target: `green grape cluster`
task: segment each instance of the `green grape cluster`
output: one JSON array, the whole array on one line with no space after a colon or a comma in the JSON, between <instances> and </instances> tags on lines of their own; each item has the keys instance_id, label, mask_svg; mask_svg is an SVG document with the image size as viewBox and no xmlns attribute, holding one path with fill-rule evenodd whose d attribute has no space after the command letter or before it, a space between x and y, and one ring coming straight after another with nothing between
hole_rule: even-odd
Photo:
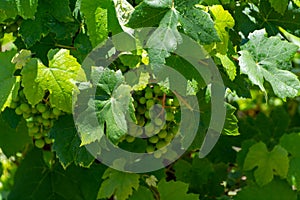
<instances>
[{"instance_id":1,"label":"green grape cluster","mask_svg":"<svg viewBox=\"0 0 300 200\"><path fill-rule=\"evenodd\" d=\"M48 101L44 100L36 105L34 106L30 105L25 97L22 88L16 97L11 100L10 108L15 109L15 113L22 116L26 120L26 124L28 128L28 133L30 137L33 137L35 146L39 148L44 148L45 145L49 145L53 143L53 140L48 137L48 134L51 128L53 127L54 121L58 119L58 117L64 114L62 111L57 108L52 108ZM46 99L48 98L43 98Z\"/></svg>"},{"instance_id":2,"label":"green grape cluster","mask_svg":"<svg viewBox=\"0 0 300 200\"><path fill-rule=\"evenodd\" d=\"M4 33L13 33L14 36L17 36L18 32L18 30L23 20L21 17L19 17L16 19L8 21L3 24L0 24L0 37L1 39L4 35Z\"/></svg>"},{"instance_id":3,"label":"green grape cluster","mask_svg":"<svg viewBox=\"0 0 300 200\"><path fill-rule=\"evenodd\" d=\"M140 91L135 91L133 95L135 111L135 113L137 120L137 125L129 125L129 130L130 134L126 135L125 140L130 143L134 141L136 137L140 137L147 141L147 146L144 152L150 153L154 153L154 157L159 158L165 152L166 148L163 148L171 142L177 133L180 120L180 105L176 95L170 92L167 94L162 91L161 86L154 84L148 84L144 90Z\"/></svg>"}]
</instances>

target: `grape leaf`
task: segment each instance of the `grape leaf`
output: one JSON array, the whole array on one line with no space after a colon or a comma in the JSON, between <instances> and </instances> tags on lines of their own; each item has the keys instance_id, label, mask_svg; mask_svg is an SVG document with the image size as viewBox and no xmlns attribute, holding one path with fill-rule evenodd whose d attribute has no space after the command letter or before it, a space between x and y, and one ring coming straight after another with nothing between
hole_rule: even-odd
<instances>
[{"instance_id":1,"label":"grape leaf","mask_svg":"<svg viewBox=\"0 0 300 200\"><path fill-rule=\"evenodd\" d=\"M296 192L291 190L290 186L284 181L280 180L275 180L270 183L262 187L261 187L254 185L250 185L246 187L239 192L238 193L234 199L237 200L253 199L258 200L280 200L284 199L295 200L297 199L297 194Z\"/></svg>"},{"instance_id":2,"label":"grape leaf","mask_svg":"<svg viewBox=\"0 0 300 200\"><path fill-rule=\"evenodd\" d=\"M55 139L54 143L52 147L53 151L55 151L58 158L65 169L73 162L77 165L85 167L89 167L93 162L95 158L91 155L85 147L80 147L81 142L75 126L73 121L73 117L71 115L67 115L60 118L54 125L49 134L51 138Z\"/></svg>"},{"instance_id":3,"label":"grape leaf","mask_svg":"<svg viewBox=\"0 0 300 200\"><path fill-rule=\"evenodd\" d=\"M156 7L169 8L172 6L172 0L144 0L145 3L153 7Z\"/></svg>"},{"instance_id":4,"label":"grape leaf","mask_svg":"<svg viewBox=\"0 0 300 200\"><path fill-rule=\"evenodd\" d=\"M283 15L285 12L285 11L287 8L289 1L287 0L280 0L282 1L274 0L269 0L269 1L271 5L274 9L274 10Z\"/></svg>"},{"instance_id":5,"label":"grape leaf","mask_svg":"<svg viewBox=\"0 0 300 200\"><path fill-rule=\"evenodd\" d=\"M29 199L33 200L48 199L62 199L87 200L96 199L97 190L99 189L101 181L100 177L101 177L105 169L104 165L93 165L88 169L76 167L72 165L65 171L57 161L50 169L44 162L41 150L34 149L28 153L16 172L15 177L14 185L9 195L8 199L11 200Z\"/></svg>"},{"instance_id":6,"label":"grape leaf","mask_svg":"<svg viewBox=\"0 0 300 200\"><path fill-rule=\"evenodd\" d=\"M202 44L210 44L214 42L220 42L220 39L216 30L214 26L213 20L211 19L210 15L202 10L194 8L190 8L192 9L187 10L185 14L184 15L180 15L179 20L185 33L192 38L198 42Z\"/></svg>"},{"instance_id":7,"label":"grape leaf","mask_svg":"<svg viewBox=\"0 0 300 200\"><path fill-rule=\"evenodd\" d=\"M154 27L158 25L160 21L164 16L169 9L165 8L162 8L152 7L148 5L144 2L142 2L142 3L135 7L135 9L130 18L127 24L127 26L131 27L131 28L150 27Z\"/></svg>"},{"instance_id":8,"label":"grape leaf","mask_svg":"<svg viewBox=\"0 0 300 200\"><path fill-rule=\"evenodd\" d=\"M21 0L15 0L16 4L16 7L18 11L18 14L24 18L24 19L33 18L37 10L38 2L38 0L25 0L19 1Z\"/></svg>"},{"instance_id":9,"label":"grape leaf","mask_svg":"<svg viewBox=\"0 0 300 200\"><path fill-rule=\"evenodd\" d=\"M19 15L25 19L33 18L37 10L38 2L38 0L21 0L23 1L17 0L5 0L7 1L2 1L0 7L0 21L4 21L6 19L13 18Z\"/></svg>"},{"instance_id":10,"label":"grape leaf","mask_svg":"<svg viewBox=\"0 0 300 200\"><path fill-rule=\"evenodd\" d=\"M152 192L147 188L143 186L140 186L138 190L133 192L133 195L128 198L128 200L154 200L154 198Z\"/></svg>"},{"instance_id":11,"label":"grape leaf","mask_svg":"<svg viewBox=\"0 0 300 200\"><path fill-rule=\"evenodd\" d=\"M0 80L1 89L0 92L0 110L4 110L5 106L4 106L8 99L11 92L14 87L14 85L16 82L16 78L14 75L15 67L11 62L11 60L16 53L17 52L13 50L13 51L0 52L0 61L1 59L0 68L0 75L1 73Z\"/></svg>"},{"instance_id":12,"label":"grape leaf","mask_svg":"<svg viewBox=\"0 0 300 200\"><path fill-rule=\"evenodd\" d=\"M24 67L21 73L23 78L22 83L24 93L27 98L28 102L32 105L35 105L42 100L44 96L44 92L43 88L39 87L39 85L36 81L32 81L35 80L37 78L38 74L38 70L40 67L38 66L43 66L43 64L38 60L34 58L35 59L31 59Z\"/></svg>"},{"instance_id":13,"label":"grape leaf","mask_svg":"<svg viewBox=\"0 0 300 200\"><path fill-rule=\"evenodd\" d=\"M28 48L32 46L38 41L42 38L42 35L46 35L49 31L47 27L45 27L42 20L38 17L34 20L31 20L31 19L23 21L23 23L21 24L19 32L25 44ZM35 27L33 30L32 27Z\"/></svg>"},{"instance_id":14,"label":"grape leaf","mask_svg":"<svg viewBox=\"0 0 300 200\"><path fill-rule=\"evenodd\" d=\"M164 64L165 62L165 58L170 56L170 52L171 52L175 51L178 45L182 42L182 38L180 34L177 29L178 20L179 14L176 9L172 9L170 10L169 10L161 21L158 28L154 31L147 42L147 47L150 48L148 53L149 53L150 62L153 64Z\"/></svg>"},{"instance_id":15,"label":"grape leaf","mask_svg":"<svg viewBox=\"0 0 300 200\"><path fill-rule=\"evenodd\" d=\"M94 100L90 99L88 103L88 107L86 110L79 114L78 119L77 119L79 132L81 136L82 144L80 145L85 145L101 139L104 134L105 125L106 123L106 135L113 143L117 143L121 137L127 133L127 129L126 116L135 110L131 109L132 105L131 98L131 87L127 85L121 84L124 83L124 78L120 71L115 72L106 68L98 67L94 67L92 73L92 79L94 83L97 87L96 99ZM99 124L92 121L95 112L98 119ZM95 125L101 127L96 129Z\"/></svg>"},{"instance_id":16,"label":"grape leaf","mask_svg":"<svg viewBox=\"0 0 300 200\"><path fill-rule=\"evenodd\" d=\"M294 3L299 7L300 7L300 0L293 0Z\"/></svg>"},{"instance_id":17,"label":"grape leaf","mask_svg":"<svg viewBox=\"0 0 300 200\"><path fill-rule=\"evenodd\" d=\"M7 122L3 119L2 115L0 115L0 129L1 127L0 136L1 140L0 141L0 147L4 153L5 155L9 157L14 155L18 152L22 151L24 147L28 144L32 143L32 139L28 136L28 133L25 121L24 120L15 128L11 128Z\"/></svg>"},{"instance_id":18,"label":"grape leaf","mask_svg":"<svg viewBox=\"0 0 300 200\"><path fill-rule=\"evenodd\" d=\"M242 51L240 51L239 63L241 68L241 73L247 74L252 83L259 86L262 91L266 92L265 88L263 84L265 79L271 84L275 94L281 98L292 97L296 96L300 88L300 83L296 75L288 71L287 70L292 68L290 60L296 52L298 48L296 45L283 41L278 37L272 37L268 38L264 36L264 31L256 31L248 36L250 41L241 47Z\"/></svg>"},{"instance_id":19,"label":"grape leaf","mask_svg":"<svg viewBox=\"0 0 300 200\"><path fill-rule=\"evenodd\" d=\"M189 185L185 183L178 181L174 182L176 181L165 182L167 181L164 179L162 179L158 184L158 190L160 195L160 199L163 200L176 199L193 200L197 200L199 199L199 195L195 194L187 194Z\"/></svg>"},{"instance_id":20,"label":"grape leaf","mask_svg":"<svg viewBox=\"0 0 300 200\"><path fill-rule=\"evenodd\" d=\"M71 56L68 50L60 49L62 50L50 50L48 53L49 63L49 67L44 66L38 59L34 59L27 64L24 68L29 67L23 74L23 78L24 80L22 84L26 90L27 87L29 89L24 91L25 96L32 105L36 105L42 98L44 93L43 92L47 90L50 92L50 102L52 107L56 107L61 110L70 113L72 112L72 104L73 92L76 92L77 89L75 85L71 80L76 80L80 81L85 80L85 76L82 69L80 65L73 56Z\"/></svg>"},{"instance_id":21,"label":"grape leaf","mask_svg":"<svg viewBox=\"0 0 300 200\"><path fill-rule=\"evenodd\" d=\"M292 133L290 134L285 134L281 137L280 141L280 145L283 147L291 154L290 163L288 174L288 178L287 179L290 184L296 187L299 192L300 188L300 175L299 171L300 157L299 145L298 145L300 141L300 134L298 133Z\"/></svg>"},{"instance_id":22,"label":"grape leaf","mask_svg":"<svg viewBox=\"0 0 300 200\"><path fill-rule=\"evenodd\" d=\"M106 7L107 1L98 1L82 0L81 3L81 11L85 17L88 30L89 37L93 47L95 47L100 43L107 39L108 35L108 15Z\"/></svg>"},{"instance_id":23,"label":"grape leaf","mask_svg":"<svg viewBox=\"0 0 300 200\"><path fill-rule=\"evenodd\" d=\"M215 5L211 7L210 6L210 11L213 15L214 17L215 27L220 38L221 42L217 44L216 48L218 52L223 53L221 54L226 54L228 46L229 38L229 34L227 30L226 31L227 27L229 29L234 27L235 23L234 19L233 18L229 12L223 9L222 5Z\"/></svg>"},{"instance_id":24,"label":"grape leaf","mask_svg":"<svg viewBox=\"0 0 300 200\"><path fill-rule=\"evenodd\" d=\"M226 104L226 115L224 127L222 133L222 134L234 136L240 135L238 128L238 120L236 116L235 115L236 108L233 106L227 103Z\"/></svg>"},{"instance_id":25,"label":"grape leaf","mask_svg":"<svg viewBox=\"0 0 300 200\"><path fill-rule=\"evenodd\" d=\"M254 175L257 183L261 186L265 185L271 182L273 179L274 174L278 175L283 178L286 178L288 172L289 164L288 153L285 149L278 145L274 147L274 148L270 153L266 146L263 142L260 142L250 147L244 163L244 170L251 170L256 167L258 168L254 171Z\"/></svg>"},{"instance_id":26,"label":"grape leaf","mask_svg":"<svg viewBox=\"0 0 300 200\"><path fill-rule=\"evenodd\" d=\"M233 81L235 78L237 74L236 69L236 67L234 63L227 55L222 55L224 54L217 53L216 55L220 60L222 64L222 65L225 69L227 74L228 75L230 80Z\"/></svg>"},{"instance_id":27,"label":"grape leaf","mask_svg":"<svg viewBox=\"0 0 300 200\"><path fill-rule=\"evenodd\" d=\"M4 0L6 1L1 1L0 8L0 22L2 22L6 20L7 19L16 17L18 13L18 11L16 7L16 3L15 0Z\"/></svg>"},{"instance_id":28,"label":"grape leaf","mask_svg":"<svg viewBox=\"0 0 300 200\"><path fill-rule=\"evenodd\" d=\"M139 181L140 175L131 173L129 173L121 172L110 168L105 171L105 172L102 178L105 179L101 186L98 194L98 198L109 198L113 195L119 200L126 200L133 193L133 189L138 190L139 186Z\"/></svg>"},{"instance_id":29,"label":"grape leaf","mask_svg":"<svg viewBox=\"0 0 300 200\"><path fill-rule=\"evenodd\" d=\"M54 0L48 0L47 4L50 6L48 7L51 14L54 18L60 22L70 22L74 21L72 15L69 5L69 0L62 0L58 1Z\"/></svg>"}]
</instances>

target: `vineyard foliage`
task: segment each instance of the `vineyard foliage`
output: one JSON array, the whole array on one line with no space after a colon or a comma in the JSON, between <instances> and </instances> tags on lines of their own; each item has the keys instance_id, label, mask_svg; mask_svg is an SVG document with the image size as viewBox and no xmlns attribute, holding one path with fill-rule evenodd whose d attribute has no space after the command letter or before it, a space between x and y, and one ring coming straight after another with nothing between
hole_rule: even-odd
<instances>
[{"instance_id":1,"label":"vineyard foliage","mask_svg":"<svg viewBox=\"0 0 300 200\"><path fill-rule=\"evenodd\" d=\"M103 199L130 200L195 200L199 199L238 200L269 200L282 199L295 200L300 198L300 74L300 0L92 0L1 0L0 7L0 200L21 200L62 199L85 200ZM107 143L106 137L111 143L129 152L142 153L165 164L163 168L141 173L132 173L124 160L109 156L110 166L104 165L88 148L97 149L96 156L108 154ZM211 122L213 106L213 86L207 83L205 75L198 72L187 58L201 55L199 62L213 61L221 75L225 88L221 92L224 102L224 122ZM222 129L220 137L210 153L201 159L199 153L211 123L221 123ZM124 32L128 38L114 43L116 49L109 49L109 55L98 54L101 58L90 67L85 67L91 52L97 50L99 44L110 44L108 38L116 36ZM174 148L181 149L187 145L186 139L190 133L181 128L185 109L189 109L200 116L190 116L189 123L196 122L196 137L181 155ZM178 84L179 79L164 70L167 66L182 75L186 82ZM181 49L188 39L200 46ZM82 104L90 91L94 91L94 97ZM197 100L197 104L190 105L184 98ZM138 31L148 27L155 27L146 33ZM129 51L121 51L131 45L135 46ZM159 76L163 81L152 81ZM93 126L94 118L98 127ZM183 52L184 58L176 50ZM222 109L219 114L222 118Z\"/></svg>"}]
</instances>

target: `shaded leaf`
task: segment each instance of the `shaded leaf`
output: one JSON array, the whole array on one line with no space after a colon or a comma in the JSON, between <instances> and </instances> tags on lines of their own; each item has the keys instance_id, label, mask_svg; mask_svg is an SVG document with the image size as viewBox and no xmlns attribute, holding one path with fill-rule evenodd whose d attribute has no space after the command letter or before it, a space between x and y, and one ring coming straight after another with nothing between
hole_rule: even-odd
<instances>
[{"instance_id":1,"label":"shaded leaf","mask_svg":"<svg viewBox=\"0 0 300 200\"><path fill-rule=\"evenodd\" d=\"M250 147L244 163L244 170L250 170L256 167L258 168L254 171L254 175L257 183L261 186L265 185L271 182L273 179L274 174L279 176L283 178L286 178L288 172L289 164L288 153L285 149L280 146L275 146L273 150L269 152L265 144L261 142L260 142Z\"/></svg>"},{"instance_id":2,"label":"shaded leaf","mask_svg":"<svg viewBox=\"0 0 300 200\"><path fill-rule=\"evenodd\" d=\"M105 171L105 172L102 178L105 179L101 186L98 194L98 198L109 198L113 195L119 200L126 200L133 193L133 189L138 190L139 186L139 180L140 176L141 175L122 172L110 168Z\"/></svg>"}]
</instances>

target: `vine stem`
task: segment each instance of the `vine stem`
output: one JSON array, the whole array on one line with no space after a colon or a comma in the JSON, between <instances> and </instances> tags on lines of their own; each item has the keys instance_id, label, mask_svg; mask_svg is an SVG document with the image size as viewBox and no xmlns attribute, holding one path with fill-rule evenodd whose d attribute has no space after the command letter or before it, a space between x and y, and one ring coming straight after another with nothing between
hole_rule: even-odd
<instances>
[{"instance_id":1,"label":"vine stem","mask_svg":"<svg viewBox=\"0 0 300 200\"><path fill-rule=\"evenodd\" d=\"M59 44L55 44L56 47L59 47L69 49L77 50L75 47L63 45Z\"/></svg>"}]
</instances>

